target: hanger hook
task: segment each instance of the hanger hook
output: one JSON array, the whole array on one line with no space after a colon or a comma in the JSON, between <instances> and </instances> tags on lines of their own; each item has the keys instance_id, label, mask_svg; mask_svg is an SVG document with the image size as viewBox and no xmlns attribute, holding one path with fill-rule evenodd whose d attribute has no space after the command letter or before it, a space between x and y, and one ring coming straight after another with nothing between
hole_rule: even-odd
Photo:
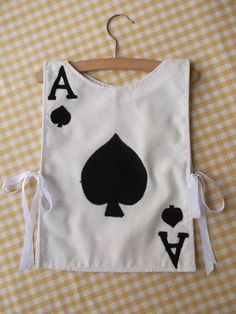
<instances>
[{"instance_id":1,"label":"hanger hook","mask_svg":"<svg viewBox=\"0 0 236 314\"><path fill-rule=\"evenodd\" d=\"M106 26L108 34L115 40L115 58L117 58L118 52L118 42L116 38L111 34L109 29L109 25L112 19L117 16L123 16L127 18L127 19L133 23L135 23L134 21L124 14L116 14L111 17L109 19Z\"/></svg>"}]
</instances>

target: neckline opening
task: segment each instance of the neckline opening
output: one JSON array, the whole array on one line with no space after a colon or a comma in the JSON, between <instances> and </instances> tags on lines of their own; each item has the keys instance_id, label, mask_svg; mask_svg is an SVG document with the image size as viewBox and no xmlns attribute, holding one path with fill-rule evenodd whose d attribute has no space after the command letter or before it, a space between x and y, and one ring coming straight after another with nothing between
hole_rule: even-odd
<instances>
[{"instance_id":1,"label":"neckline opening","mask_svg":"<svg viewBox=\"0 0 236 314\"><path fill-rule=\"evenodd\" d=\"M149 72L144 76L141 79L133 81L133 82L121 85L114 85L100 81L89 74L85 72L83 74L78 71L69 61L63 61L64 65L68 68L80 79L89 84L93 86L98 87L116 90L120 90L124 89L131 88L144 82L149 80L153 75L157 73L162 69L169 59L165 58L166 59L162 59L161 63L156 66L151 72Z\"/></svg>"}]
</instances>

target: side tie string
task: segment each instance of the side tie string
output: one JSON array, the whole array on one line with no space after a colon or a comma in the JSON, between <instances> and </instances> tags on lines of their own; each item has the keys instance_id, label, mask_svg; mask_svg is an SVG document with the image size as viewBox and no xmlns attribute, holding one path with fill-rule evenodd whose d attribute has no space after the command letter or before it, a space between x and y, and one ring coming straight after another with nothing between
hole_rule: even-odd
<instances>
[{"instance_id":1,"label":"side tie string","mask_svg":"<svg viewBox=\"0 0 236 314\"><path fill-rule=\"evenodd\" d=\"M52 199L47 187L46 182L41 174L36 172L27 171L23 171L6 179L2 186L3 191L9 194L13 194L22 189L22 205L25 225L24 244L22 252L19 270L24 271L33 267L35 263L34 257L33 244L33 238L34 230L38 212L49 212L52 208ZM32 200L31 209L29 210L26 197L25 187L31 178L35 179L37 182L37 188ZM48 210L43 204L43 199L45 199L49 205Z\"/></svg>"},{"instance_id":2,"label":"side tie string","mask_svg":"<svg viewBox=\"0 0 236 314\"><path fill-rule=\"evenodd\" d=\"M197 218L199 223L200 233L201 239L204 255L204 260L207 277L214 269L214 264L217 264L216 260L211 243L207 225L207 212L221 212L224 208L225 205L223 195L219 188L217 186L214 180L201 171L197 171L196 173L191 173L188 182L189 203L191 208L192 216L193 218ZM209 207L206 203L205 197L205 193L206 189L205 183L207 180L212 182L220 195L221 202L220 206L214 209Z\"/></svg>"}]
</instances>

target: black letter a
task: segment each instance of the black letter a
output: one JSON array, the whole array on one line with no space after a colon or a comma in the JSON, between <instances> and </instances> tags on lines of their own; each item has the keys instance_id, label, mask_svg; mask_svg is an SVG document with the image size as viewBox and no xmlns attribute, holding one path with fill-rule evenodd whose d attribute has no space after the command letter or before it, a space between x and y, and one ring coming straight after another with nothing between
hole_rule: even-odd
<instances>
[{"instance_id":1,"label":"black letter a","mask_svg":"<svg viewBox=\"0 0 236 314\"><path fill-rule=\"evenodd\" d=\"M55 93L57 89L67 89L68 93L67 98L68 99L78 98L78 96L74 94L68 82L68 80L63 66L61 66L57 77L54 83L51 91L49 97L48 95L48 100L56 100L56 98ZM64 84L59 84L61 78L63 78L64 82Z\"/></svg>"},{"instance_id":2,"label":"black letter a","mask_svg":"<svg viewBox=\"0 0 236 314\"><path fill-rule=\"evenodd\" d=\"M161 238L162 241L169 256L176 269L177 267L179 258L182 247L186 237L187 239L190 235L187 233L178 233L179 242L177 243L169 243L167 239L167 232L159 232L158 234ZM176 250L175 255L172 251L171 248L175 248Z\"/></svg>"}]
</instances>

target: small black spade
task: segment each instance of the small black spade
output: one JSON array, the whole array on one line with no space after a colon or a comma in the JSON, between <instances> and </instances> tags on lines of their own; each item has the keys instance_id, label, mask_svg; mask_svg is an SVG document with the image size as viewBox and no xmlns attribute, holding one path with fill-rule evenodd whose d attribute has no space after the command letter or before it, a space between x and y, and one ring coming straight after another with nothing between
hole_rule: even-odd
<instances>
[{"instance_id":1,"label":"small black spade","mask_svg":"<svg viewBox=\"0 0 236 314\"><path fill-rule=\"evenodd\" d=\"M179 208L175 207L172 205L170 205L169 208L167 208L163 211L162 216L163 221L170 225L170 226L175 227L178 222L180 222L183 218L182 210Z\"/></svg>"},{"instance_id":2,"label":"small black spade","mask_svg":"<svg viewBox=\"0 0 236 314\"><path fill-rule=\"evenodd\" d=\"M55 124L57 124L57 127L63 127L61 126L66 125L70 122L71 118L71 115L64 106L60 106L52 112L50 118L51 116L51 121Z\"/></svg>"},{"instance_id":3,"label":"small black spade","mask_svg":"<svg viewBox=\"0 0 236 314\"><path fill-rule=\"evenodd\" d=\"M107 204L105 216L121 217L125 216L119 204L132 205L139 201L142 197L146 188L147 182L147 172L141 160L135 152L127 145L123 142L116 133L112 138L98 149L93 154L86 162L81 174L81 184L86 197L91 202L98 205Z\"/></svg>"}]
</instances>

